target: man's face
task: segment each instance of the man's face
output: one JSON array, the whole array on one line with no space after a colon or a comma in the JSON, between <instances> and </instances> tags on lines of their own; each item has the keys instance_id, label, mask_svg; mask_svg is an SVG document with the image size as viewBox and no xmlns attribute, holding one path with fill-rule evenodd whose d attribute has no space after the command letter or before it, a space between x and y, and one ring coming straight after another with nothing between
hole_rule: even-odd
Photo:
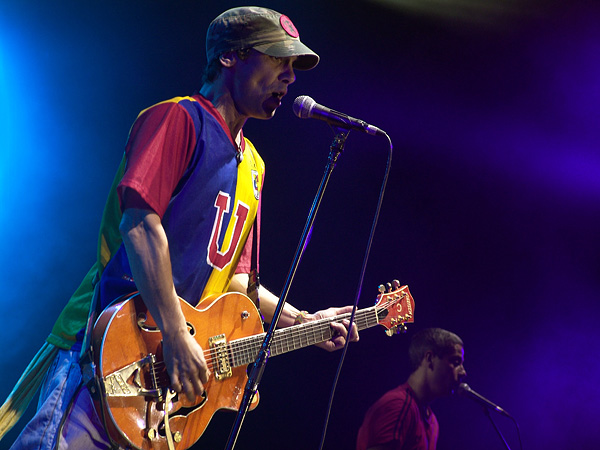
<instances>
[{"instance_id":1,"label":"man's face","mask_svg":"<svg viewBox=\"0 0 600 450\"><path fill-rule=\"evenodd\" d=\"M269 56L252 49L247 58L243 60L238 58L234 66L235 74L231 90L234 103L237 110L243 116L262 119L268 119L274 116L276 110L281 104L282 97L287 94L288 86L295 81L293 64L297 57L290 57L278 58Z\"/></svg>"},{"instance_id":2,"label":"man's face","mask_svg":"<svg viewBox=\"0 0 600 450\"><path fill-rule=\"evenodd\" d=\"M433 364L432 389L438 397L449 395L455 390L466 375L464 367L464 350L461 345L456 344L453 351L447 353L441 358L433 355Z\"/></svg>"}]
</instances>

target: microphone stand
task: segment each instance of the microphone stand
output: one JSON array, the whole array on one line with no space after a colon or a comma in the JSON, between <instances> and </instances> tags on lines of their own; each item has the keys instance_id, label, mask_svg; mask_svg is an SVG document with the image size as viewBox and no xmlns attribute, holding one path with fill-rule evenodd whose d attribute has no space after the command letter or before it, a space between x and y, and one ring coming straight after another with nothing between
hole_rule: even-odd
<instances>
[{"instance_id":1,"label":"microphone stand","mask_svg":"<svg viewBox=\"0 0 600 450\"><path fill-rule=\"evenodd\" d=\"M330 148L330 152L325 171L309 213L302 235L289 271L271 322L255 361L251 366L244 394L236 419L229 436L226 449L230 450L234 448L243 422L262 377L270 351L270 346L276 326L284 307L289 290L300 261L308 242L315 218L329 180L339 156L343 150L348 135L350 130L334 127L336 134Z\"/></svg>"},{"instance_id":2,"label":"microphone stand","mask_svg":"<svg viewBox=\"0 0 600 450\"><path fill-rule=\"evenodd\" d=\"M489 419L494 427L500 438L504 444L504 445L507 450L511 450L508 444L497 425L491 416L488 407L484 406L483 405L483 409L486 415Z\"/></svg>"}]
</instances>

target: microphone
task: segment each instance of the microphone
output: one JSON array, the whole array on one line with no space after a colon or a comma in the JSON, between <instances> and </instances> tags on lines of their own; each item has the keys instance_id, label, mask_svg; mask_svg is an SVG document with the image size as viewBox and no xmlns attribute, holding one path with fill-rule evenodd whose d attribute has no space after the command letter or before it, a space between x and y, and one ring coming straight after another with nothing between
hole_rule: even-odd
<instances>
[{"instance_id":1,"label":"microphone","mask_svg":"<svg viewBox=\"0 0 600 450\"><path fill-rule=\"evenodd\" d=\"M490 401L471 389L467 383L461 383L458 387L458 393L461 395L466 396L474 400L479 403L485 407L490 408L498 412L503 415L512 419L511 415L499 406Z\"/></svg>"},{"instance_id":2,"label":"microphone","mask_svg":"<svg viewBox=\"0 0 600 450\"><path fill-rule=\"evenodd\" d=\"M313 118L325 121L331 125L341 128L348 129L355 129L371 135L386 135L382 130L359 119L354 118L347 115L328 108L315 102L311 97L303 95L296 98L293 105L293 110L296 116L300 118Z\"/></svg>"}]
</instances>

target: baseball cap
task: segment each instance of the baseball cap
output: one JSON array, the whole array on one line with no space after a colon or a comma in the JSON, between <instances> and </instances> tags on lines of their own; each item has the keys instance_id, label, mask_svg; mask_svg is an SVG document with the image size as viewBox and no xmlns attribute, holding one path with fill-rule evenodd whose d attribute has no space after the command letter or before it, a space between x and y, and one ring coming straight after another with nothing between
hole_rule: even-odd
<instances>
[{"instance_id":1,"label":"baseball cap","mask_svg":"<svg viewBox=\"0 0 600 450\"><path fill-rule=\"evenodd\" d=\"M319 56L300 41L298 30L287 16L270 9L253 6L239 7L226 11L213 20L207 31L206 46L207 60L209 62L226 52L248 48L252 48L266 55L277 57L285 57L298 56L293 67L299 70L308 70L313 68L319 63Z\"/></svg>"}]
</instances>

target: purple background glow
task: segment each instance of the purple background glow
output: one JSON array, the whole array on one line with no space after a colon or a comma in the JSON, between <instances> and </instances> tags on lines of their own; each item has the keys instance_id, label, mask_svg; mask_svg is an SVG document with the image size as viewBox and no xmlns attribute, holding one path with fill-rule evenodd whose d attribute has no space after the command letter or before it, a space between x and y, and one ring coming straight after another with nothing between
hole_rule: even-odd
<instances>
[{"instance_id":1,"label":"purple background glow","mask_svg":"<svg viewBox=\"0 0 600 450\"><path fill-rule=\"evenodd\" d=\"M275 292L280 291L326 162L333 133L323 122L297 120L290 108L296 95L310 95L319 103L363 119L387 131L395 146L392 170L359 304L363 308L373 305L378 285L396 278L409 285L416 302L416 317L407 334L388 338L380 327L364 331L348 352L334 402L325 449L351 449L366 408L383 393L407 377L406 351L409 338L417 329L440 325L463 337L469 385L513 414L520 426L524 449L599 448L600 365L598 321L600 289L600 27L600 3L577 1L521 1L522 10L505 11L501 0L489 11L466 8L458 18L418 10L432 2L299 2L267 1L262 3L290 16L304 41L323 58L316 70L300 74L275 118L267 122L249 122L245 131L267 161L261 265L263 282ZM2 396L3 400L50 330L63 305L93 262L100 214L130 126L139 111L156 102L197 90L204 62L204 32L211 19L235 3L226 1L134 1L101 3L8 1L0 9L0 228L3 236L0 287ZM308 311L352 302L387 156L386 140L352 132L335 170L288 300ZM261 385L261 405L248 415L236 448L318 448L330 388L340 355L311 348L271 359ZM480 408L464 398L446 398L432 404L442 428L438 449L503 449L502 443ZM223 448L234 416L219 414L201 441L209 448ZM519 448L515 427L506 418L494 417L513 450ZM4 450L16 435L14 430L0 444Z\"/></svg>"}]
</instances>

